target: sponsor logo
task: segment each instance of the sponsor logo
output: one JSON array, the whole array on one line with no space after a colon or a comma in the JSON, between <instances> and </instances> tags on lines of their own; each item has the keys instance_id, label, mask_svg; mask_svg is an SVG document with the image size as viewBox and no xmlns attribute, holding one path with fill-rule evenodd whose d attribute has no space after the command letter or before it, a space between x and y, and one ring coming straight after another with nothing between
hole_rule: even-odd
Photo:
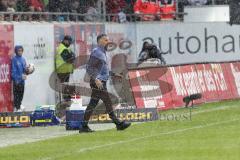
<instances>
[{"instance_id":1,"label":"sponsor logo","mask_svg":"<svg viewBox=\"0 0 240 160\"><path fill-rule=\"evenodd\" d=\"M153 119L153 113L151 112L145 112L147 113L141 112L137 112L139 113L121 113L117 114L117 116L120 120L133 121L149 121ZM93 115L91 118L91 122L100 122L111 121L111 119L108 114L101 114L97 115Z\"/></svg>"},{"instance_id":2,"label":"sponsor logo","mask_svg":"<svg viewBox=\"0 0 240 160\"><path fill-rule=\"evenodd\" d=\"M158 45L162 52L166 54L176 54L176 53L180 55L187 54L201 54L208 53L206 54L213 53L235 53L239 51L240 47L239 40L240 36L238 34L232 35L234 34L224 34L226 33L216 34L210 32L208 28L204 27L204 29L200 30L199 31L200 34L191 35L187 35L182 32L176 32L174 37L174 35L173 35L169 37L156 37L154 38L150 37L146 37L141 40L144 41L148 41L152 43L158 43Z\"/></svg>"},{"instance_id":3,"label":"sponsor logo","mask_svg":"<svg viewBox=\"0 0 240 160\"><path fill-rule=\"evenodd\" d=\"M0 116L0 124L7 124L22 123L29 123L30 121L30 117L28 116Z\"/></svg>"}]
</instances>

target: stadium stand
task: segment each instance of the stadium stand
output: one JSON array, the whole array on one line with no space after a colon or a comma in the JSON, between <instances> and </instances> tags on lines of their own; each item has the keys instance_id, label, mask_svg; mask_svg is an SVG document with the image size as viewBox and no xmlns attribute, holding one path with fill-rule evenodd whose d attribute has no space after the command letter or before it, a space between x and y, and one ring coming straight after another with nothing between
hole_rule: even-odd
<instances>
[{"instance_id":1,"label":"stadium stand","mask_svg":"<svg viewBox=\"0 0 240 160\"><path fill-rule=\"evenodd\" d=\"M70 21L111 21L115 22L126 21L146 21L165 20L182 19L184 12L184 6L191 5L216 5L229 4L230 0L0 0L0 20L3 21Z\"/></svg>"}]
</instances>

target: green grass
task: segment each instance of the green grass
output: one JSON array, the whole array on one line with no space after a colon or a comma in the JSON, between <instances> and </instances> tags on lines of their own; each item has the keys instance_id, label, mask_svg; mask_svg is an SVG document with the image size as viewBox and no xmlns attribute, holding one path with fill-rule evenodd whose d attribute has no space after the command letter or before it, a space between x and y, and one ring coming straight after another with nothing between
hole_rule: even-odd
<instances>
[{"instance_id":1,"label":"green grass","mask_svg":"<svg viewBox=\"0 0 240 160\"><path fill-rule=\"evenodd\" d=\"M131 126L132 127L125 131L117 132L114 128L113 130L101 131L89 134L80 134L31 143L0 148L0 160L77 160L94 159L106 160L110 159L133 160L199 160L240 160L240 101L229 101L227 102L205 104L197 108L191 109L191 120L189 109L180 109L161 112L162 115L170 115L174 114L176 116L185 115L184 118L176 120L168 120L164 119L153 122L149 122Z\"/></svg>"}]
</instances>

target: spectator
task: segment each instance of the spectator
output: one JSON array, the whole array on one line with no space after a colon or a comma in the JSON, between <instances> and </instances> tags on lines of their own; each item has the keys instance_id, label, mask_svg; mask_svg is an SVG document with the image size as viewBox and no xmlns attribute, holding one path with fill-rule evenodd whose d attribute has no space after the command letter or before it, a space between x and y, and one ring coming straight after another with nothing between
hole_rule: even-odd
<instances>
[{"instance_id":1,"label":"spectator","mask_svg":"<svg viewBox=\"0 0 240 160\"><path fill-rule=\"evenodd\" d=\"M156 20L158 17L157 13L158 14L160 13L159 8L158 0L137 0L134 5L134 13L136 14L140 14L139 16L141 20L145 21L149 21Z\"/></svg>"},{"instance_id":2,"label":"spectator","mask_svg":"<svg viewBox=\"0 0 240 160\"><path fill-rule=\"evenodd\" d=\"M134 4L136 0L125 0L126 4L126 8L125 9L126 13L128 13L129 14L134 13L133 8Z\"/></svg>"},{"instance_id":3,"label":"spectator","mask_svg":"<svg viewBox=\"0 0 240 160\"><path fill-rule=\"evenodd\" d=\"M16 10L16 0L8 0L8 6L7 11L10 12L15 12Z\"/></svg>"},{"instance_id":4,"label":"spectator","mask_svg":"<svg viewBox=\"0 0 240 160\"><path fill-rule=\"evenodd\" d=\"M79 0L72 0L71 3L70 2L68 9L67 7L67 12L72 13L76 13L74 14L80 13L80 4ZM79 20L79 17L78 16L70 15L70 20L73 21Z\"/></svg>"},{"instance_id":5,"label":"spectator","mask_svg":"<svg viewBox=\"0 0 240 160\"><path fill-rule=\"evenodd\" d=\"M160 13L163 13L160 15L160 19L163 20L171 20L176 18L176 14L175 16L176 10L176 1L174 0L160 0L159 7Z\"/></svg>"},{"instance_id":6,"label":"spectator","mask_svg":"<svg viewBox=\"0 0 240 160\"><path fill-rule=\"evenodd\" d=\"M28 12L29 10L29 8L28 1L24 0L16 0L15 10L18 12ZM21 15L20 17L20 15L16 15L13 17L15 21L18 21L21 16L21 20L27 20L25 21L29 20L29 15L25 14Z\"/></svg>"},{"instance_id":7,"label":"spectator","mask_svg":"<svg viewBox=\"0 0 240 160\"><path fill-rule=\"evenodd\" d=\"M49 0L48 9L51 12L67 12L68 1L66 0ZM59 21L63 21L67 19L67 17L62 15L57 15L59 16L53 16L53 20Z\"/></svg>"},{"instance_id":8,"label":"spectator","mask_svg":"<svg viewBox=\"0 0 240 160\"><path fill-rule=\"evenodd\" d=\"M120 23L124 23L127 22L126 14L124 12L122 8L118 14L118 18Z\"/></svg>"},{"instance_id":9,"label":"spectator","mask_svg":"<svg viewBox=\"0 0 240 160\"><path fill-rule=\"evenodd\" d=\"M0 12L6 12L7 10L7 0L0 0ZM4 15L0 15L0 21L4 21L5 20L5 16Z\"/></svg>"},{"instance_id":10,"label":"spectator","mask_svg":"<svg viewBox=\"0 0 240 160\"><path fill-rule=\"evenodd\" d=\"M177 15L179 19L183 20L181 19L183 19L184 7L185 6L189 5L188 4L188 0L180 0L182 1L178 1L177 8L178 6L178 13L182 13Z\"/></svg>"},{"instance_id":11,"label":"spectator","mask_svg":"<svg viewBox=\"0 0 240 160\"><path fill-rule=\"evenodd\" d=\"M122 9L124 9L127 5L125 0L106 0L106 5L108 13L117 13L119 12L119 8Z\"/></svg>"},{"instance_id":12,"label":"spectator","mask_svg":"<svg viewBox=\"0 0 240 160\"><path fill-rule=\"evenodd\" d=\"M29 10L33 12L36 11L36 12L40 12L44 11L44 5L42 1L40 0L28 0Z\"/></svg>"},{"instance_id":13,"label":"spectator","mask_svg":"<svg viewBox=\"0 0 240 160\"><path fill-rule=\"evenodd\" d=\"M49 11L52 12L62 12L66 13L64 12L71 13L80 13L80 4L79 0L71 0L70 2L67 0L50 0L49 3ZM60 21L64 21L68 19L68 17L63 15L58 15L60 16L54 16L54 20ZM70 20L75 21L79 19L79 17L77 16L71 15L69 16Z\"/></svg>"},{"instance_id":14,"label":"spectator","mask_svg":"<svg viewBox=\"0 0 240 160\"><path fill-rule=\"evenodd\" d=\"M0 11L2 12L6 12L8 7L8 0L0 0Z\"/></svg>"},{"instance_id":15,"label":"spectator","mask_svg":"<svg viewBox=\"0 0 240 160\"><path fill-rule=\"evenodd\" d=\"M44 10L44 5L42 1L43 0L28 0L27 2L29 7L29 11L32 12L43 12ZM41 15L35 14L34 13L31 17L30 15L28 20L33 20L31 19L36 20L41 20L45 18Z\"/></svg>"},{"instance_id":16,"label":"spectator","mask_svg":"<svg viewBox=\"0 0 240 160\"><path fill-rule=\"evenodd\" d=\"M86 14L87 14L85 17L85 21L98 21L99 19L99 13L96 8L96 3L94 1L90 1L89 4L89 6Z\"/></svg>"},{"instance_id":17,"label":"spectator","mask_svg":"<svg viewBox=\"0 0 240 160\"><path fill-rule=\"evenodd\" d=\"M190 5L195 6L206 5L207 4L207 0L188 0L189 4Z\"/></svg>"},{"instance_id":18,"label":"spectator","mask_svg":"<svg viewBox=\"0 0 240 160\"><path fill-rule=\"evenodd\" d=\"M68 12L71 13L79 13L80 12L79 7L80 7L80 3L79 0L72 0L70 4L69 3Z\"/></svg>"},{"instance_id":19,"label":"spectator","mask_svg":"<svg viewBox=\"0 0 240 160\"><path fill-rule=\"evenodd\" d=\"M211 2L214 3L215 1L215 4L220 5L229 4L230 0L216 0ZM209 0L207 4L211 3L209 2Z\"/></svg>"},{"instance_id":20,"label":"spectator","mask_svg":"<svg viewBox=\"0 0 240 160\"><path fill-rule=\"evenodd\" d=\"M160 0L161 4L172 4L173 0Z\"/></svg>"},{"instance_id":21,"label":"spectator","mask_svg":"<svg viewBox=\"0 0 240 160\"><path fill-rule=\"evenodd\" d=\"M106 0L107 15L108 14L115 14L109 17L110 19L108 20L113 21L117 22L118 21L118 17L117 15L121 9L125 9L127 5L125 0Z\"/></svg>"},{"instance_id":22,"label":"spectator","mask_svg":"<svg viewBox=\"0 0 240 160\"><path fill-rule=\"evenodd\" d=\"M0 0L0 11L5 12L15 12L16 4L16 0ZM17 20L18 18L18 16L17 15L13 15L13 18L12 15L8 14L3 15L1 16L1 20L6 20L4 21L9 20L7 21L12 20L14 20L12 19Z\"/></svg>"},{"instance_id":23,"label":"spectator","mask_svg":"<svg viewBox=\"0 0 240 160\"><path fill-rule=\"evenodd\" d=\"M29 11L29 6L26 0L17 0L16 5L16 10L19 12L25 12Z\"/></svg>"},{"instance_id":24,"label":"spectator","mask_svg":"<svg viewBox=\"0 0 240 160\"><path fill-rule=\"evenodd\" d=\"M131 21L136 18L134 17L136 16L132 15L134 13L134 11L133 7L136 0L125 0L126 4L126 7L124 9L124 13L129 14L127 17L126 15L127 21Z\"/></svg>"},{"instance_id":25,"label":"spectator","mask_svg":"<svg viewBox=\"0 0 240 160\"><path fill-rule=\"evenodd\" d=\"M63 9L62 9L65 4L65 1L63 0L49 0L48 8L50 12L62 12Z\"/></svg>"},{"instance_id":26,"label":"spectator","mask_svg":"<svg viewBox=\"0 0 240 160\"><path fill-rule=\"evenodd\" d=\"M48 11L49 0L42 0L44 6L44 10L47 11Z\"/></svg>"},{"instance_id":27,"label":"spectator","mask_svg":"<svg viewBox=\"0 0 240 160\"><path fill-rule=\"evenodd\" d=\"M83 14L87 12L90 5L90 3L93 3L90 1L94 1L95 4L96 2L96 5L98 0L81 0L79 1L80 3L80 13Z\"/></svg>"},{"instance_id":28,"label":"spectator","mask_svg":"<svg viewBox=\"0 0 240 160\"><path fill-rule=\"evenodd\" d=\"M9 0L8 2L8 6L7 11L10 12L16 12L17 8L16 3L18 1L14 0ZM13 21L19 21L20 16L16 14L14 15L13 15L12 19L13 17Z\"/></svg>"}]
</instances>

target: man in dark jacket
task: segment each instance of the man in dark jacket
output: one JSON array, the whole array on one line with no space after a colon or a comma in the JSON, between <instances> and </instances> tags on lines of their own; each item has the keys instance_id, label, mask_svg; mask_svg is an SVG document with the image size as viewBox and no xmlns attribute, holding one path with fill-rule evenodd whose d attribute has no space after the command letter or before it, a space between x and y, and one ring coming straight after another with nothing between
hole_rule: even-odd
<instances>
[{"instance_id":1,"label":"man in dark jacket","mask_svg":"<svg viewBox=\"0 0 240 160\"><path fill-rule=\"evenodd\" d=\"M138 58L138 65L143 62L147 60L148 59L152 58L156 58L160 60L162 65L166 65L166 62L162 55L162 54L159 49L158 49L156 45L148 43L149 42L145 42L144 41L143 46Z\"/></svg>"},{"instance_id":2,"label":"man in dark jacket","mask_svg":"<svg viewBox=\"0 0 240 160\"><path fill-rule=\"evenodd\" d=\"M100 99L103 101L106 107L107 112L112 120L116 125L117 130L123 130L129 127L131 124L124 121L121 121L118 119L113 111L112 103L109 95L107 89L107 81L109 77L109 68L107 63L106 48L108 44L108 38L106 34L100 34L97 38L97 40L98 46L92 50L92 52L90 56L90 58L87 64L86 70L90 77L90 86L92 90L91 98L84 115L84 121L82 124L82 129L81 126L79 132L92 132L92 131L88 126L88 122L93 111L93 110L97 105Z\"/></svg>"},{"instance_id":3,"label":"man in dark jacket","mask_svg":"<svg viewBox=\"0 0 240 160\"><path fill-rule=\"evenodd\" d=\"M22 56L23 52L23 47L21 46L15 46L15 54L16 54L12 59L12 70L11 75L13 83L13 93L14 109L19 112L21 104L23 99L24 91L25 81L27 77L26 70L26 61L24 57Z\"/></svg>"}]
</instances>

